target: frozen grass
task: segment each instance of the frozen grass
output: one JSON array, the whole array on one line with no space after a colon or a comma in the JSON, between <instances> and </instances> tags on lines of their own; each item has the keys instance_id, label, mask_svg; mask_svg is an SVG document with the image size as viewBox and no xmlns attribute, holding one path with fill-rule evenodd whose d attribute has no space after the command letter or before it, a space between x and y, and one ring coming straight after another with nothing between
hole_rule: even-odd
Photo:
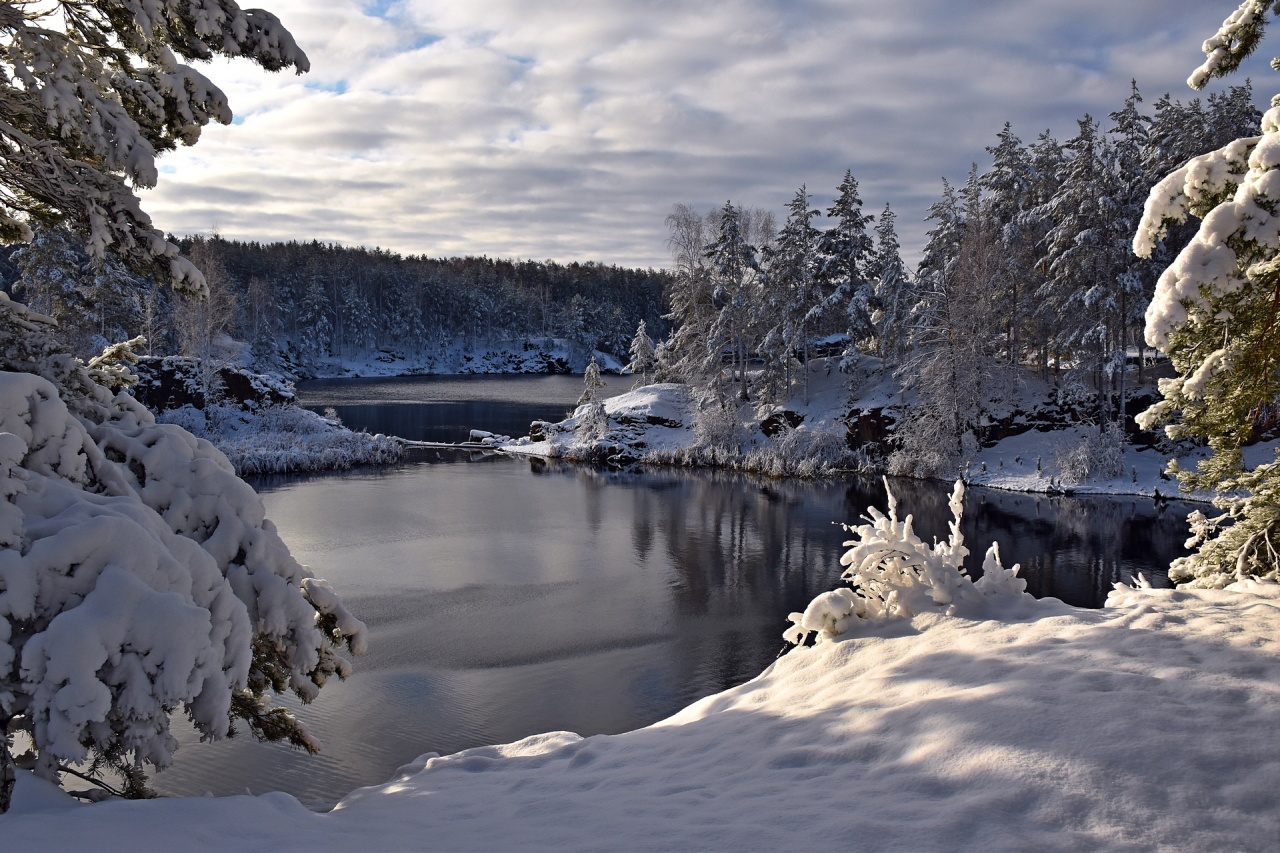
<instances>
[{"instance_id":1,"label":"frozen grass","mask_svg":"<svg viewBox=\"0 0 1280 853\"><path fill-rule=\"evenodd\" d=\"M335 420L296 406L286 404L264 407L251 413L234 406L213 405L203 410L187 407L162 413L157 420L179 425L196 435L209 441L225 454L240 475L343 469L366 464L385 464L399 461L403 453L403 443L392 437L351 431Z\"/></svg>"}]
</instances>

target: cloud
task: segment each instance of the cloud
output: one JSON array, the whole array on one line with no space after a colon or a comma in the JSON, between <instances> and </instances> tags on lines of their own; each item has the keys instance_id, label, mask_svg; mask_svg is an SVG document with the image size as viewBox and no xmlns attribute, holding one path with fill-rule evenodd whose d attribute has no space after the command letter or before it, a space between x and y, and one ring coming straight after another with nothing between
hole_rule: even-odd
<instances>
[{"instance_id":1,"label":"cloud","mask_svg":"<svg viewBox=\"0 0 1280 853\"><path fill-rule=\"evenodd\" d=\"M245 239L316 239L435 255L482 254L659 266L667 263L664 218L676 201L707 209L732 200L780 212L802 182L825 204L847 168L858 178L868 211L894 205L905 250L915 258L924 242L925 216L944 176L960 181L1007 120L1026 141L1048 128L1065 140L1085 111L1102 118L1120 106L1135 77L1150 103L1164 91L1188 99L1184 78L1200 60L1199 46L1229 10L1195 0L1080 0L1071 4L997 0L924 0L896 5L870 0L709 0L696 4L649 0L574 2L403 0L309 2L286 0L270 4L309 54L313 71L306 76L270 75L245 62L214 62L206 72L229 94L238 124L207 129L199 145L166 156L160 185L143 199L159 225L178 234L210 231ZM1252 65L1264 101L1272 86L1260 64Z\"/></svg>"}]
</instances>

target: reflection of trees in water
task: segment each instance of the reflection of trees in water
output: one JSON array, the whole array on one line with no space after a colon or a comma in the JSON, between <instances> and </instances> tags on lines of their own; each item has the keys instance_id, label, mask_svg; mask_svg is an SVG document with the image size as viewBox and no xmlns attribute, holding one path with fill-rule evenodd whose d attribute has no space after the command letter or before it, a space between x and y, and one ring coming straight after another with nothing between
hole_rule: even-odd
<instances>
[{"instance_id":1,"label":"reflection of trees in water","mask_svg":"<svg viewBox=\"0 0 1280 853\"><path fill-rule=\"evenodd\" d=\"M1180 502L1158 509L1150 498L1123 496L1070 497L1024 494L975 487L967 489L962 530L971 553L965 567L975 575L980 574L982 558L991 541L999 541L1004 565L1020 564L1030 592L1038 597L1054 596L1080 606L1100 606L1116 582L1130 582L1139 571L1155 583L1167 582L1166 568L1171 560L1186 553L1181 546L1187 535L1185 517L1190 507ZM916 529L924 538L946 536L951 516L947 503L951 487L935 482L896 479L890 482L901 509L914 515ZM882 495L877 505L885 506Z\"/></svg>"},{"instance_id":2,"label":"reflection of trees in water","mask_svg":"<svg viewBox=\"0 0 1280 853\"><path fill-rule=\"evenodd\" d=\"M544 468L569 473L598 490L606 485L626 487L632 499L631 539L637 565L647 565L661 552L668 564L670 596L679 635L676 665L686 680L708 693L753 677L778 651L786 613L804 608L815 595L837 586L842 569L838 562L849 534L833 524L858 520L870 504L885 510L887 501L881 478L857 476L825 481L780 480L717 470L659 469L648 471L603 471L552 463ZM976 576L989 543L999 540L1005 564L1020 563L1030 591L1037 596L1054 596L1076 605L1100 606L1116 582L1129 582L1138 571L1159 583L1170 560L1182 553L1187 506L1172 505L1160 512L1149 499L1133 497L1053 497L971 488L966 491L963 531L971 553L966 565ZM901 512L913 515L916 530L926 539L948 535L950 483L895 478L890 482ZM599 513L604 501L590 497L587 513Z\"/></svg>"}]
</instances>

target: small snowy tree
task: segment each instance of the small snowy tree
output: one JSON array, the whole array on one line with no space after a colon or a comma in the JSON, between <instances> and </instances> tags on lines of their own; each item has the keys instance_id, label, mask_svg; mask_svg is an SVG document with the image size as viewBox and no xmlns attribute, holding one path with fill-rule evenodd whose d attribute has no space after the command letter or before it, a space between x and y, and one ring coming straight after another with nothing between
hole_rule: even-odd
<instances>
[{"instance_id":1,"label":"small snowy tree","mask_svg":"<svg viewBox=\"0 0 1280 853\"><path fill-rule=\"evenodd\" d=\"M645 320L640 320L636 332L630 344L629 353L631 360L628 366L632 373L641 376L642 384L648 384L648 373L657 366L657 358L653 343L647 332Z\"/></svg>"},{"instance_id":2,"label":"small snowy tree","mask_svg":"<svg viewBox=\"0 0 1280 853\"><path fill-rule=\"evenodd\" d=\"M337 650L363 651L365 629L341 604L332 590L296 562L263 513L262 503L218 450L175 426L160 425L132 398L108 389L124 378L118 366L96 360L87 367L60 349L49 334L49 321L0 294L0 621L0 776L11 762L9 735L24 730L33 746L27 765L50 780L80 764L90 778L112 769L125 777L125 794L145 794L143 768L168 766L178 745L169 731L170 715L182 709L205 737L223 738L242 725L259 738L286 741L313 752L316 744L292 713L272 706L272 695L290 692L310 702L329 677L350 671ZM9 794L0 784L0 804Z\"/></svg>"},{"instance_id":3,"label":"small snowy tree","mask_svg":"<svg viewBox=\"0 0 1280 853\"><path fill-rule=\"evenodd\" d=\"M602 379L599 366L593 354L584 372L584 389L577 403L578 407L584 405L594 400L595 392L606 387L606 383Z\"/></svg>"},{"instance_id":4,"label":"small snowy tree","mask_svg":"<svg viewBox=\"0 0 1280 853\"><path fill-rule=\"evenodd\" d=\"M1146 317L1146 341L1169 356L1178 376L1160 382L1164 399L1139 416L1144 428L1163 422L1169 435L1205 438L1214 452L1193 471L1178 472L1183 488L1217 490L1218 517L1193 516L1193 555L1176 561L1169 574L1175 581L1203 586L1222 586L1240 577L1280 577L1280 458L1246 471L1241 449L1256 429L1276 422L1280 411L1280 258L1276 235L1280 232L1280 99L1277 95L1262 120L1261 135L1236 140L1211 153L1194 158L1158 183L1152 190L1133 247L1140 256L1150 255L1170 226L1192 215L1202 218L1197 234L1160 278ZM1241 60L1258 46L1268 15L1280 9L1278 0L1247 0L1225 21L1219 32L1204 43L1207 60L1187 81L1194 89L1237 68Z\"/></svg>"}]
</instances>

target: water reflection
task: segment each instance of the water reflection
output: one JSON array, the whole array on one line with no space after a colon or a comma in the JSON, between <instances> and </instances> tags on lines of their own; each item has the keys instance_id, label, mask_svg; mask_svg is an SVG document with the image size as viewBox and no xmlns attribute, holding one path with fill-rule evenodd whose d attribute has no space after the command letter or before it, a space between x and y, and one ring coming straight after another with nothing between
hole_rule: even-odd
<instances>
[{"instance_id":1,"label":"water reflection","mask_svg":"<svg viewBox=\"0 0 1280 853\"><path fill-rule=\"evenodd\" d=\"M874 477L825 482L777 481L712 471L606 472L551 463L431 454L426 460L389 469L259 481L268 512L298 557L330 580L371 630L371 651L348 682L330 686L302 715L326 747L315 759L262 743L184 744L175 767L157 777L159 789L185 794L286 790L314 803L331 803L356 786L381 782L418 754L514 740L541 731L568 729L587 735L628 730L661 719L696 699L745 681L767 666L780 649L786 614L837 584L846 533L832 522L854 520L870 502L885 507L884 487ZM1033 591L1082 604L1098 604L1113 581L1140 571L1157 575L1184 536L1185 507L1158 514L1148 500L1037 497L974 490L966 498L965 534L976 551L998 537L1008 562L1021 561ZM948 487L903 480L893 485L902 508L913 513L923 536L946 534Z\"/></svg>"}]
</instances>

